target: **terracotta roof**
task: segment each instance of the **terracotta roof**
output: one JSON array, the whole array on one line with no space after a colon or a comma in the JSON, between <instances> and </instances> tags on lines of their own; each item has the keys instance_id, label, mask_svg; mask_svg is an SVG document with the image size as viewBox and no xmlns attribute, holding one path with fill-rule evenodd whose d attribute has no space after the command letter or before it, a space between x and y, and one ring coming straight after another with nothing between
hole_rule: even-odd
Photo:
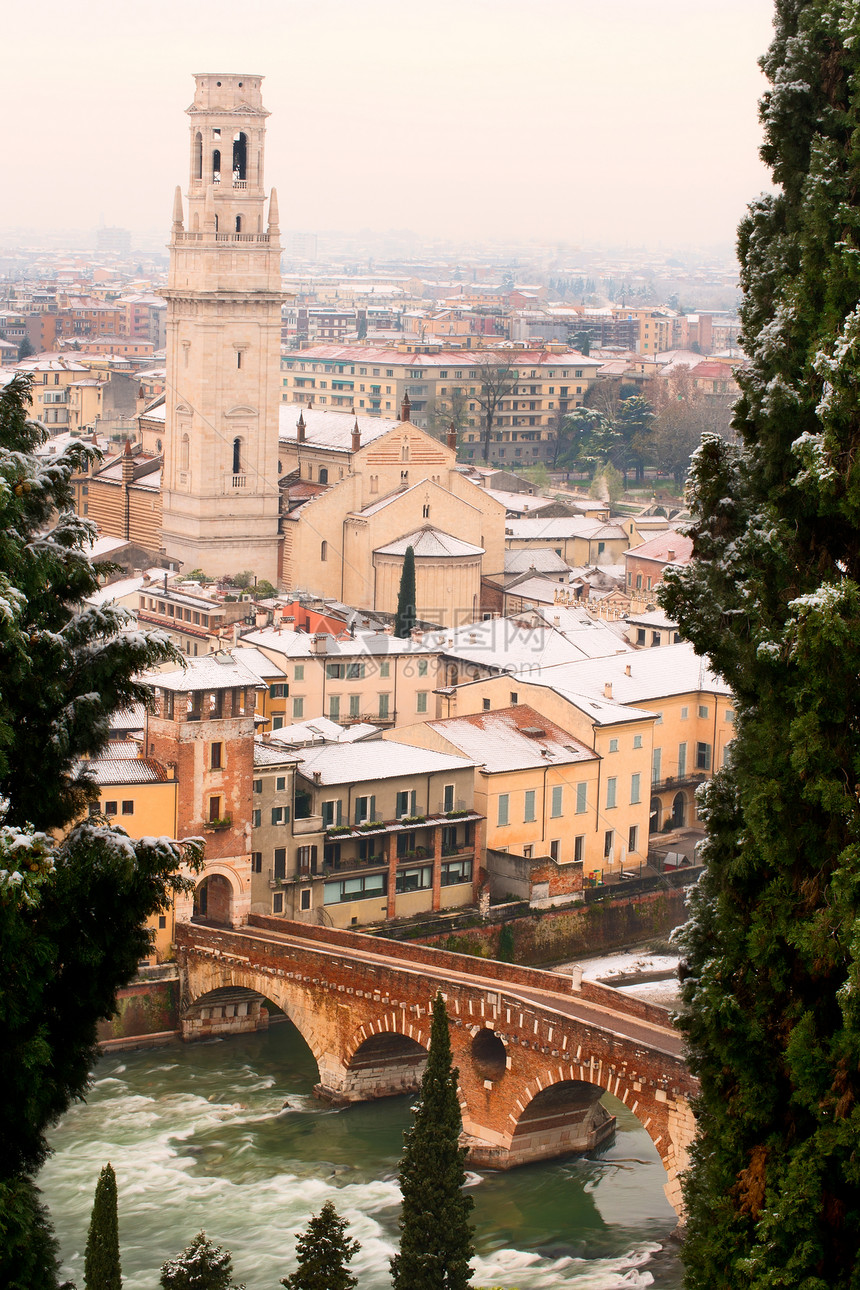
<instances>
[{"instance_id":1,"label":"terracotta roof","mask_svg":"<svg viewBox=\"0 0 860 1290\"><path fill-rule=\"evenodd\" d=\"M503 709L426 723L466 756L485 767L491 773L544 766L563 765L597 759L597 754L561 727L548 720L527 704L519 704ZM396 741L393 733L388 741Z\"/></svg>"},{"instance_id":2,"label":"terracotta roof","mask_svg":"<svg viewBox=\"0 0 860 1290\"><path fill-rule=\"evenodd\" d=\"M669 529L659 533L644 543L625 552L625 556L648 559L664 563L687 564L692 556L692 539L676 530Z\"/></svg>"}]
</instances>

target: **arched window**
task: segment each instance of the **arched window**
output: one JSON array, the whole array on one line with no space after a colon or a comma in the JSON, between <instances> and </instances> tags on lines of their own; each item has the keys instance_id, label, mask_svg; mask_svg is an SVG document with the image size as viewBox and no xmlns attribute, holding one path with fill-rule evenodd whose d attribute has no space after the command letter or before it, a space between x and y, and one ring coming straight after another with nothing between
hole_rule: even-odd
<instances>
[{"instance_id":1,"label":"arched window","mask_svg":"<svg viewBox=\"0 0 860 1290\"><path fill-rule=\"evenodd\" d=\"M404 463L409 461L409 444L403 444L401 450L401 459Z\"/></svg>"},{"instance_id":2,"label":"arched window","mask_svg":"<svg viewBox=\"0 0 860 1290\"><path fill-rule=\"evenodd\" d=\"M408 484L408 478L409 474L408 470L401 470L401 484Z\"/></svg>"},{"instance_id":3,"label":"arched window","mask_svg":"<svg viewBox=\"0 0 860 1290\"><path fill-rule=\"evenodd\" d=\"M324 467L319 467L319 483L324 484L328 484L328 470Z\"/></svg>"},{"instance_id":4,"label":"arched window","mask_svg":"<svg viewBox=\"0 0 860 1290\"><path fill-rule=\"evenodd\" d=\"M187 433L182 436L180 458L180 466L182 470L188 470L190 459L190 438Z\"/></svg>"},{"instance_id":5,"label":"arched window","mask_svg":"<svg viewBox=\"0 0 860 1290\"><path fill-rule=\"evenodd\" d=\"M242 217L238 214L235 219L235 233L241 233L242 229Z\"/></svg>"},{"instance_id":6,"label":"arched window","mask_svg":"<svg viewBox=\"0 0 860 1290\"><path fill-rule=\"evenodd\" d=\"M234 474L241 474L241 439L237 436L233 441L233 464L232 469Z\"/></svg>"},{"instance_id":7,"label":"arched window","mask_svg":"<svg viewBox=\"0 0 860 1290\"><path fill-rule=\"evenodd\" d=\"M162 449L162 440L157 438L156 443L156 448L158 453L161 453Z\"/></svg>"},{"instance_id":8,"label":"arched window","mask_svg":"<svg viewBox=\"0 0 860 1290\"><path fill-rule=\"evenodd\" d=\"M219 229L219 218L217 214L214 217L215 228L216 235Z\"/></svg>"},{"instance_id":9,"label":"arched window","mask_svg":"<svg viewBox=\"0 0 860 1290\"><path fill-rule=\"evenodd\" d=\"M214 149L212 156L212 166L213 176L212 174L213 183L220 183L221 173L221 154L220 149Z\"/></svg>"},{"instance_id":10,"label":"arched window","mask_svg":"<svg viewBox=\"0 0 860 1290\"><path fill-rule=\"evenodd\" d=\"M195 137L194 148L193 177L198 180L202 179L203 175L203 146L202 135L199 131Z\"/></svg>"},{"instance_id":11,"label":"arched window","mask_svg":"<svg viewBox=\"0 0 860 1290\"><path fill-rule=\"evenodd\" d=\"M321 561L327 561L327 548L328 546L327 541L323 540L320 547L320 557Z\"/></svg>"},{"instance_id":12,"label":"arched window","mask_svg":"<svg viewBox=\"0 0 860 1290\"><path fill-rule=\"evenodd\" d=\"M378 475L371 475L369 478L369 485L370 493L373 494L378 492Z\"/></svg>"},{"instance_id":13,"label":"arched window","mask_svg":"<svg viewBox=\"0 0 860 1290\"><path fill-rule=\"evenodd\" d=\"M279 476L282 472L282 464L281 460L278 460L277 467Z\"/></svg>"},{"instance_id":14,"label":"arched window","mask_svg":"<svg viewBox=\"0 0 860 1290\"><path fill-rule=\"evenodd\" d=\"M430 507L428 503L423 504L423 518L429 518L430 514Z\"/></svg>"},{"instance_id":15,"label":"arched window","mask_svg":"<svg viewBox=\"0 0 860 1290\"><path fill-rule=\"evenodd\" d=\"M237 132L233 138L232 173L234 181L245 181L247 164L247 136L242 132Z\"/></svg>"}]
</instances>

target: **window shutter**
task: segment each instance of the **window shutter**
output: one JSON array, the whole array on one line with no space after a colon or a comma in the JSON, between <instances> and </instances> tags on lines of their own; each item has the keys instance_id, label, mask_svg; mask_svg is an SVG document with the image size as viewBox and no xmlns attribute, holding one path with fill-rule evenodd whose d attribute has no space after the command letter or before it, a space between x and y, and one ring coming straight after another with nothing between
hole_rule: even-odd
<instances>
[{"instance_id":1,"label":"window shutter","mask_svg":"<svg viewBox=\"0 0 860 1290\"><path fill-rule=\"evenodd\" d=\"M375 795L371 795L370 800L370 805L368 819L371 821L375 820L376 818Z\"/></svg>"},{"instance_id":2,"label":"window shutter","mask_svg":"<svg viewBox=\"0 0 860 1290\"><path fill-rule=\"evenodd\" d=\"M417 794L415 790L412 790L410 797L410 815L415 816L417 813Z\"/></svg>"}]
</instances>

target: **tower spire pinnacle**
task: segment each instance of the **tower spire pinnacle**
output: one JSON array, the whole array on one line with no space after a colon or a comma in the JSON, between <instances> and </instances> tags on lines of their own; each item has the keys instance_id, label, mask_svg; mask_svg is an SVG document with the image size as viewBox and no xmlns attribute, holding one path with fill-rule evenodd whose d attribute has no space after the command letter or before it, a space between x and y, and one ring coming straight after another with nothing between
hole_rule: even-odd
<instances>
[{"instance_id":1,"label":"tower spire pinnacle","mask_svg":"<svg viewBox=\"0 0 860 1290\"><path fill-rule=\"evenodd\" d=\"M173 232L181 232L184 227L183 208L181 188L178 184L175 189L173 208Z\"/></svg>"},{"instance_id":2,"label":"tower spire pinnacle","mask_svg":"<svg viewBox=\"0 0 860 1290\"><path fill-rule=\"evenodd\" d=\"M279 211L277 193L277 189L273 187L270 194L269 211L268 232L270 237L280 235L279 220Z\"/></svg>"}]
</instances>

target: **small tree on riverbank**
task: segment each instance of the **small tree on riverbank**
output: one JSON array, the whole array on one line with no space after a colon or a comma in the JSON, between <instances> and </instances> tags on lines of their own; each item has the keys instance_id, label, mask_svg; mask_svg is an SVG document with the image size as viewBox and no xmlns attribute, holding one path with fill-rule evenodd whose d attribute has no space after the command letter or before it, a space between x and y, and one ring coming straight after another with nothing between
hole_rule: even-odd
<instances>
[{"instance_id":1,"label":"small tree on riverbank","mask_svg":"<svg viewBox=\"0 0 860 1290\"><path fill-rule=\"evenodd\" d=\"M298 1262L297 1270L280 1282L287 1290L353 1290L358 1281L346 1267L361 1247L359 1242L346 1236L347 1221L339 1216L333 1203L329 1201L324 1204L319 1214L312 1217L305 1231L297 1234L296 1250Z\"/></svg>"},{"instance_id":2,"label":"small tree on riverbank","mask_svg":"<svg viewBox=\"0 0 860 1290\"><path fill-rule=\"evenodd\" d=\"M115 1175L109 1162L102 1170L96 1188L85 1254L84 1283L87 1290L121 1290L122 1282L118 1227L117 1189Z\"/></svg>"},{"instance_id":3,"label":"small tree on riverbank","mask_svg":"<svg viewBox=\"0 0 860 1290\"><path fill-rule=\"evenodd\" d=\"M473 1229L468 1220L474 1204L471 1197L463 1193L465 1150L459 1147L461 1117L457 1091L458 1070L453 1068L447 1014L441 994L434 1001L430 1048L412 1128L407 1131L399 1178L403 1200L400 1222L401 1239L400 1251L391 1261L393 1290L466 1290L471 1280L470 1260L473 1254Z\"/></svg>"},{"instance_id":4,"label":"small tree on riverbank","mask_svg":"<svg viewBox=\"0 0 860 1290\"><path fill-rule=\"evenodd\" d=\"M161 1268L160 1283L162 1290L245 1290L244 1286L233 1283L232 1257L230 1252L214 1245L206 1236L205 1231L201 1231L184 1251L175 1258L164 1263Z\"/></svg>"}]
</instances>

